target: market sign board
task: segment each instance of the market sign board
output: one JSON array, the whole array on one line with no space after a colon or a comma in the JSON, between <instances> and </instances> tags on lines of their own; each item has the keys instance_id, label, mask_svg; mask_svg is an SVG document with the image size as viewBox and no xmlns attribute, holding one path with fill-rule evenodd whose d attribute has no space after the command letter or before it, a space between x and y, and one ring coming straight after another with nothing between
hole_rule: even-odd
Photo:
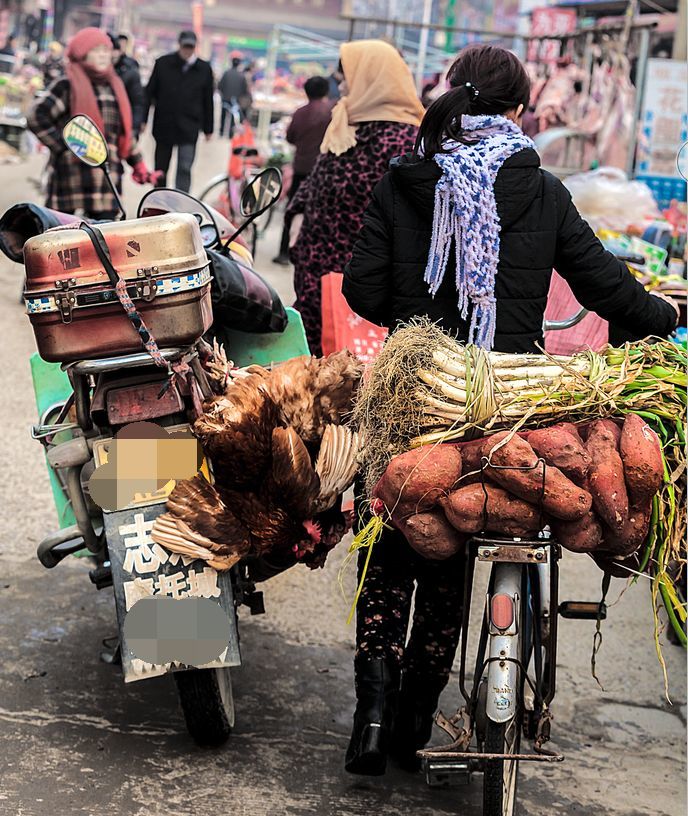
<instances>
[{"instance_id":1,"label":"market sign board","mask_svg":"<svg viewBox=\"0 0 688 816\"><path fill-rule=\"evenodd\" d=\"M575 31L577 24L577 15L575 10L552 7L544 7L531 10L531 36L537 37L560 36ZM534 62L538 61L545 62L555 62L561 56L561 44L559 40L545 39L529 42L528 60Z\"/></svg>"},{"instance_id":2,"label":"market sign board","mask_svg":"<svg viewBox=\"0 0 688 816\"><path fill-rule=\"evenodd\" d=\"M667 207L672 199L686 201L686 181L680 174L678 157L682 147L688 140L688 63L684 61L663 59L649 59L640 126L641 130L637 155L636 176L651 188L661 207Z\"/></svg>"}]
</instances>

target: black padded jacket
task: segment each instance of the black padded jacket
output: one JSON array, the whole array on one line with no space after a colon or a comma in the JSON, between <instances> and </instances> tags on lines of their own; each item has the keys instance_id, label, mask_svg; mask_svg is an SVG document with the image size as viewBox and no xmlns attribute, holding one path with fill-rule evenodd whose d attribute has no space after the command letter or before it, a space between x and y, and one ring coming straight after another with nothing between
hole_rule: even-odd
<instances>
[{"instance_id":1,"label":"black padded jacket","mask_svg":"<svg viewBox=\"0 0 688 816\"><path fill-rule=\"evenodd\" d=\"M671 305L648 294L616 257L604 249L587 223L581 217L561 181L541 168L537 152L527 148L508 159L497 174L494 191L501 225L499 266L496 280L497 320L494 350L515 353L538 352L536 344L543 344L543 319L553 267L567 280L579 302L611 323L632 332L637 339L650 335L668 336L677 324L676 314ZM465 342L469 325L459 317L455 284L455 261L451 262L438 293L433 299L423 279L430 246L435 186L441 172L436 163L407 156L393 160L390 170L377 185L364 219L364 224L344 274L343 292L352 310L368 320L391 329L415 316L428 316Z\"/></svg>"}]
</instances>

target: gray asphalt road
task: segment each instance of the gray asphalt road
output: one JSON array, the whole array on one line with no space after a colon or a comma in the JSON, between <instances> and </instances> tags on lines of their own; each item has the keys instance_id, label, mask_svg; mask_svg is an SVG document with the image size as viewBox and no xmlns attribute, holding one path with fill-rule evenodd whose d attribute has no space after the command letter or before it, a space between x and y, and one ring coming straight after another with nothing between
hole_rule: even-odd
<instances>
[{"instance_id":1,"label":"gray asphalt road","mask_svg":"<svg viewBox=\"0 0 688 816\"><path fill-rule=\"evenodd\" d=\"M341 769L353 705L351 676L352 630L345 625L347 607L337 587L337 571L345 552L336 551L326 569L315 574L298 567L265 584L267 615L240 620L244 666L234 674L238 724L228 746L216 751L199 750L188 739L169 677L124 686L116 669L98 661L101 639L115 633L113 602L108 592L97 593L88 580L86 565L74 559L46 572L35 559L35 546L56 524L40 447L29 439L28 426L36 419L27 360L34 347L33 334L18 302L21 268L0 262L0 319L3 330L4 385L0 398L3 431L0 449L0 655L0 815L5 816L45 816L83 814L134 816L221 813L256 816L457 814L476 816L481 812L480 777L470 787L444 791L428 790L421 779L393 769L382 779L351 778ZM685 813L685 653L661 640L671 681L672 706L667 703L652 635L648 587L643 583L629 590L610 610L597 670L606 690L601 690L589 674L593 624L563 621L560 632L559 685L554 707L553 741L567 757L562 766L525 768L521 794L525 814L574 814L581 816L676 816ZM570 556L562 564L562 598L598 599L600 574L587 558ZM26 164L1 168L0 209L34 195L29 179L37 176L40 162L34 158ZM196 178L210 177L225 162L223 145L202 146ZM265 262L274 253L263 247L258 264L289 298L289 272ZM446 712L459 705L455 680L442 701ZM611 595L615 600L624 584L615 580ZM353 587L350 573L344 583L350 597Z\"/></svg>"}]
</instances>

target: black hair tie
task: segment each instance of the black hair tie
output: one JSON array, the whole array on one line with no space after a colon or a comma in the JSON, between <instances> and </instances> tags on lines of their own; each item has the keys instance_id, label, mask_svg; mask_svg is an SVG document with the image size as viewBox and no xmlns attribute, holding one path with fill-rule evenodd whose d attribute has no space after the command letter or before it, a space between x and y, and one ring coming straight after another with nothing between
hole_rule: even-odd
<instances>
[{"instance_id":1,"label":"black hair tie","mask_svg":"<svg viewBox=\"0 0 688 816\"><path fill-rule=\"evenodd\" d=\"M473 96L474 99L478 97L480 92L479 93L479 89L474 86L471 82L465 82L465 87L470 90L472 90Z\"/></svg>"}]
</instances>

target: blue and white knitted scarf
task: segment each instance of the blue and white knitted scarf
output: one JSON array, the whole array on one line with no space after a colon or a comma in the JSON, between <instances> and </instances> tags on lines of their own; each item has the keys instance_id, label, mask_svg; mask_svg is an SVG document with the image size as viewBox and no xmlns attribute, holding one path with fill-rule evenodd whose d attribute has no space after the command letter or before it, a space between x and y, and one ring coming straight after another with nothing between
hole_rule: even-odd
<instances>
[{"instance_id":1,"label":"blue and white knitted scarf","mask_svg":"<svg viewBox=\"0 0 688 816\"><path fill-rule=\"evenodd\" d=\"M498 171L509 157L526 148L535 148L533 141L522 132L515 123L502 116L462 116L462 127L476 142L471 145L449 141L445 145L451 152L434 155L434 160L442 170L442 176L436 183L432 239L424 280L429 284L429 291L434 297L442 283L454 241L456 248L456 286L459 297L458 306L462 318L467 320L469 305L472 309L468 341L489 350L493 347L496 323L496 302L494 294L500 247L500 225L494 192L494 185Z\"/></svg>"}]
</instances>

